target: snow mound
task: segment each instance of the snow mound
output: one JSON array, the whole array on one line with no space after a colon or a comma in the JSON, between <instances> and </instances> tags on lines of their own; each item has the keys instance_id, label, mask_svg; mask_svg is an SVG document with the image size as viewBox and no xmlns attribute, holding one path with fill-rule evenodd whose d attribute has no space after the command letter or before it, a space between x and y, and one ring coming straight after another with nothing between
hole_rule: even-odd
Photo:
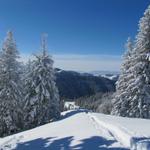
<instances>
[{"instance_id":1,"label":"snow mound","mask_svg":"<svg viewBox=\"0 0 150 150\"><path fill-rule=\"evenodd\" d=\"M146 138L143 137L139 138L132 137L130 142L131 146L131 150L150 150L150 139Z\"/></svg>"}]
</instances>

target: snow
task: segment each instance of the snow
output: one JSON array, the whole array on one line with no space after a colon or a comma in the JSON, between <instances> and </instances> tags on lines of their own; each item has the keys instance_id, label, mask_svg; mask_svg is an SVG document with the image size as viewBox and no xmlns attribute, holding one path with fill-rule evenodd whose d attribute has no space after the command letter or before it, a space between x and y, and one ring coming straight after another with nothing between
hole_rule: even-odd
<instances>
[{"instance_id":1,"label":"snow","mask_svg":"<svg viewBox=\"0 0 150 150\"><path fill-rule=\"evenodd\" d=\"M77 149L90 150L105 149L110 148L117 150L125 150L121 144L115 140L113 136L105 129L101 128L98 124L89 117L88 113L82 110L76 110L72 111L68 111L63 113L63 116L61 120L41 126L33 129L0 139L0 149L3 150L8 150L12 149L19 150L44 150L42 149L51 150L73 150Z\"/></svg>"},{"instance_id":2,"label":"snow","mask_svg":"<svg viewBox=\"0 0 150 150\"><path fill-rule=\"evenodd\" d=\"M150 51L148 54L147 52L146 58L149 62L150 60Z\"/></svg>"},{"instance_id":3,"label":"snow","mask_svg":"<svg viewBox=\"0 0 150 150\"><path fill-rule=\"evenodd\" d=\"M62 113L62 118L58 121L51 123L26 131L10 136L0 139L0 150L13 150L11 149L20 150L34 150L32 149L41 150L71 150L98 150L100 149L105 150L109 149L120 150L130 150L128 149L137 150L150 150L150 120L119 117L97 113L88 112L87 110L73 110L71 111L67 111Z\"/></svg>"},{"instance_id":4,"label":"snow","mask_svg":"<svg viewBox=\"0 0 150 150\"><path fill-rule=\"evenodd\" d=\"M109 75L105 74L107 75L102 75L100 76L106 78L110 80L114 80L118 78L118 75Z\"/></svg>"},{"instance_id":5,"label":"snow","mask_svg":"<svg viewBox=\"0 0 150 150\"><path fill-rule=\"evenodd\" d=\"M65 109L69 110L74 109L79 109L79 106L76 106L74 101L69 102L71 101L66 101L64 105Z\"/></svg>"},{"instance_id":6,"label":"snow","mask_svg":"<svg viewBox=\"0 0 150 150\"><path fill-rule=\"evenodd\" d=\"M115 138L119 141L125 146L129 147L134 150L138 150L136 149L143 150L139 147L141 147L141 144L144 150L146 149L150 150L150 120L146 119L129 118L112 116L108 115L100 114L96 113L92 113L91 116L101 125L106 128L113 134ZM144 146L145 147L147 148L144 149Z\"/></svg>"}]
</instances>

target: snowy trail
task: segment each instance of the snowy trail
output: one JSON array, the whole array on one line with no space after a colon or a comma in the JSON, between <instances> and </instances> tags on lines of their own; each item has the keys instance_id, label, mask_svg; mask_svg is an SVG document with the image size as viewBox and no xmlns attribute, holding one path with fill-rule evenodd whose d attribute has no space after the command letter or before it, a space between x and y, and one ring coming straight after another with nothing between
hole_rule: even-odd
<instances>
[{"instance_id":1,"label":"snowy trail","mask_svg":"<svg viewBox=\"0 0 150 150\"><path fill-rule=\"evenodd\" d=\"M105 127L98 123L96 119L94 118L95 117L90 114L88 114L89 119L90 119L92 124L93 124L95 128L99 133L99 135L103 135L109 139L114 140L116 140L111 132L105 128Z\"/></svg>"},{"instance_id":2,"label":"snowy trail","mask_svg":"<svg viewBox=\"0 0 150 150\"><path fill-rule=\"evenodd\" d=\"M89 116L95 120L101 127L106 129L114 138L125 146L128 147L133 150L150 150L150 120L146 119L130 118L113 116L109 115L106 115L98 113L89 113Z\"/></svg>"},{"instance_id":3,"label":"snowy trail","mask_svg":"<svg viewBox=\"0 0 150 150\"><path fill-rule=\"evenodd\" d=\"M91 114L90 112L89 117L93 119L92 120L96 122L99 127L104 130L116 140L120 142L122 145L130 147L130 141L129 141L125 139L129 139L131 136L131 135L128 130L121 126L122 125L116 126L114 126L114 125L101 120L96 117L97 116L92 115L92 112Z\"/></svg>"},{"instance_id":4,"label":"snowy trail","mask_svg":"<svg viewBox=\"0 0 150 150\"><path fill-rule=\"evenodd\" d=\"M99 125L89 114L81 110L77 111L71 111L65 112L63 113L64 117L59 121L58 121L41 126L33 129L0 139L0 150L13 150L11 149L20 150L110 150L127 150L127 148L123 148L123 147L114 137L107 129Z\"/></svg>"}]
</instances>

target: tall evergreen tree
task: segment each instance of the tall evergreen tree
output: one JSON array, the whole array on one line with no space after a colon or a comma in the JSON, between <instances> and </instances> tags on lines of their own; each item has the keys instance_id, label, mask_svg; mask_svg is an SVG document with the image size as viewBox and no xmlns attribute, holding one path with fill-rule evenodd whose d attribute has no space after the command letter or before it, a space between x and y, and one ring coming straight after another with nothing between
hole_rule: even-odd
<instances>
[{"instance_id":1,"label":"tall evergreen tree","mask_svg":"<svg viewBox=\"0 0 150 150\"><path fill-rule=\"evenodd\" d=\"M124 116L143 118L150 118L150 63L149 59L150 49L150 5L146 11L145 10L144 17L141 18L139 24L139 32L136 38L135 51L132 58L134 58L132 61L132 65L130 69L131 71L132 69L132 78L128 81L128 85L126 89L127 93L125 101L129 102L128 103L128 111L126 115ZM123 100L121 100L117 102L116 101L115 108L117 113L115 113L119 115L122 115L123 113L118 113L119 112L120 112L120 107L117 107L120 105L122 108L121 102ZM127 75L130 76L130 74Z\"/></svg>"},{"instance_id":2,"label":"tall evergreen tree","mask_svg":"<svg viewBox=\"0 0 150 150\"><path fill-rule=\"evenodd\" d=\"M128 94L128 91L126 90L130 81L131 78L132 80L133 75L131 70L133 63L132 65L133 60L133 56L134 52L133 44L130 38L129 37L125 46L126 50L124 55L123 58L123 63L121 67L121 73L118 80L116 84L116 92L114 100L114 107L112 111L112 114L115 114L123 116L128 116L128 108L129 103L127 98Z\"/></svg>"},{"instance_id":3,"label":"tall evergreen tree","mask_svg":"<svg viewBox=\"0 0 150 150\"><path fill-rule=\"evenodd\" d=\"M59 118L60 114L59 107L59 96L57 88L55 83L55 79L53 66L53 62L52 58L48 55L47 48L46 38L44 36L42 39L42 54L38 56L37 55L35 59L32 63L32 68L29 72L26 81L26 92L25 103L26 101L25 107L25 111L26 113L25 118L26 128L30 128L50 122L50 120Z\"/></svg>"},{"instance_id":4,"label":"tall evergreen tree","mask_svg":"<svg viewBox=\"0 0 150 150\"><path fill-rule=\"evenodd\" d=\"M20 130L22 126L21 117L22 119L21 112L21 104L22 96L20 76L19 67L19 62L16 60L19 58L18 51L16 47L16 44L14 40L13 35L11 31L9 31L3 45L3 47L1 51L0 60L0 136L2 136L16 132Z\"/></svg>"}]
</instances>

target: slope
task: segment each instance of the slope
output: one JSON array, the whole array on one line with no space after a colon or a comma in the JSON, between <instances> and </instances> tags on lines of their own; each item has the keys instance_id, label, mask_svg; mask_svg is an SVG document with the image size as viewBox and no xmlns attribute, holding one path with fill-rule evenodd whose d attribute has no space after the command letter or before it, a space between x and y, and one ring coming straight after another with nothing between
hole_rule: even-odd
<instances>
[{"instance_id":1,"label":"slope","mask_svg":"<svg viewBox=\"0 0 150 150\"><path fill-rule=\"evenodd\" d=\"M88 74L80 73L72 71L66 71L58 69L56 69L56 83L59 90L59 92L61 99L75 99L84 96L89 96L94 94L98 92L106 93L107 92L111 92L115 91L115 81L111 80L110 79L99 76L99 77Z\"/></svg>"},{"instance_id":2,"label":"slope","mask_svg":"<svg viewBox=\"0 0 150 150\"><path fill-rule=\"evenodd\" d=\"M63 112L62 114L63 116L61 120L41 126L33 129L0 139L0 149L3 150L8 150L12 149L21 150L100 150L98 149L105 150L124 150L128 149L123 147L114 137L108 130L100 126L99 124L92 120L92 119L87 112L88 111L81 110L77 110L75 111L71 111Z\"/></svg>"}]
</instances>

